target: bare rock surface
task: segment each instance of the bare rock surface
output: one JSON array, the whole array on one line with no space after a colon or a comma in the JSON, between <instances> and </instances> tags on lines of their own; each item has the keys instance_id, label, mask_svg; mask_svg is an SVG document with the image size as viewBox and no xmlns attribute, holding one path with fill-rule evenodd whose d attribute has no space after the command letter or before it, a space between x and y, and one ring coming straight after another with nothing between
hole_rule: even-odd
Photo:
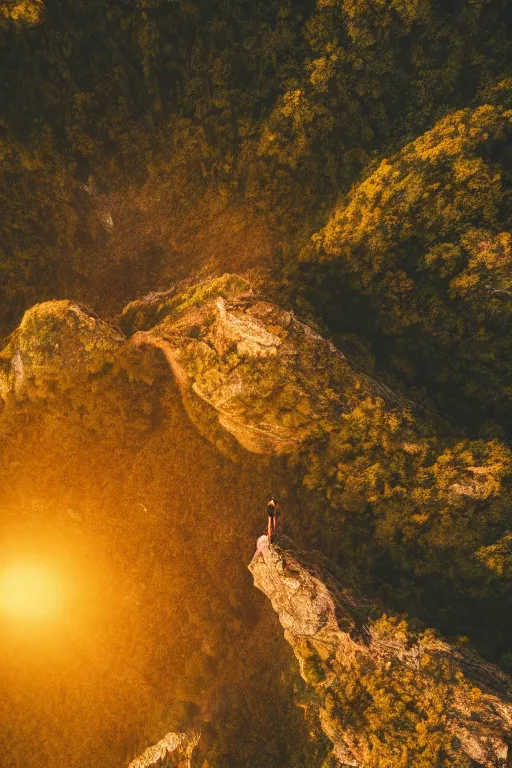
<instances>
[{"instance_id":1,"label":"bare rock surface","mask_svg":"<svg viewBox=\"0 0 512 768\"><path fill-rule=\"evenodd\" d=\"M138 757L131 762L128 768L152 768L164 760L167 766L175 768L191 768L192 764L192 757L201 735L194 731L184 733L177 733L171 732L166 734L160 741L148 748Z\"/></svg>"},{"instance_id":2,"label":"bare rock surface","mask_svg":"<svg viewBox=\"0 0 512 768\"><path fill-rule=\"evenodd\" d=\"M177 292L171 291L150 295L129 305L122 314L121 325L126 334L102 321L88 308L76 302L56 301L36 305L26 312L22 322L0 354L0 397L43 399L93 380L115 365L122 366L129 353L141 355L148 347L162 353L192 419L215 443L221 433L229 433L244 449L261 454L288 453L335 428L343 414L366 396L380 396L391 406L401 401L390 390L354 368L338 349L295 318L293 314L255 296L246 282L236 275L226 275ZM205 414L209 410L216 420L216 428L204 429Z\"/></svg>"},{"instance_id":3,"label":"bare rock surface","mask_svg":"<svg viewBox=\"0 0 512 768\"><path fill-rule=\"evenodd\" d=\"M508 744L512 738L512 715L511 680L500 670L482 659L468 647L451 644L429 629L420 633L411 630L406 621L387 616L379 607L361 596L355 587L342 585L350 580L319 553L300 551L288 537L278 536L276 543L260 542L249 568L255 584L270 600L299 663L302 676L316 693L316 703L324 732L333 743L334 753L343 765L358 766L385 765L390 753L386 745L392 744L410 758L408 765L426 765L422 744L428 750L437 741L444 765L509 766ZM403 707L402 688L407 685L407 707ZM430 744L423 740L428 731Z\"/></svg>"},{"instance_id":4,"label":"bare rock surface","mask_svg":"<svg viewBox=\"0 0 512 768\"><path fill-rule=\"evenodd\" d=\"M232 435L247 450L258 453L289 453L307 441L318 437L334 427L342 414L365 396L380 396L391 405L399 403L399 398L384 386L354 368L338 349L295 318L293 314L255 296L247 283L237 276L225 276L174 295L154 295L127 306L121 321L122 328L132 333L132 343L157 345L164 350L181 391L185 389L215 410L221 427Z\"/></svg>"}]
</instances>

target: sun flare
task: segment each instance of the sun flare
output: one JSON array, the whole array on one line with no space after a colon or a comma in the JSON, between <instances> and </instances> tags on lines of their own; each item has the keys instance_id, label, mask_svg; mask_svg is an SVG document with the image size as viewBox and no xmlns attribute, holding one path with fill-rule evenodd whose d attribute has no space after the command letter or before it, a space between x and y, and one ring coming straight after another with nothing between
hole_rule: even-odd
<instances>
[{"instance_id":1,"label":"sun flare","mask_svg":"<svg viewBox=\"0 0 512 768\"><path fill-rule=\"evenodd\" d=\"M15 562L4 568L0 574L0 610L15 619L30 621L42 621L56 618L62 613L64 605L64 593L63 586L57 574L49 566L22 562Z\"/></svg>"}]
</instances>

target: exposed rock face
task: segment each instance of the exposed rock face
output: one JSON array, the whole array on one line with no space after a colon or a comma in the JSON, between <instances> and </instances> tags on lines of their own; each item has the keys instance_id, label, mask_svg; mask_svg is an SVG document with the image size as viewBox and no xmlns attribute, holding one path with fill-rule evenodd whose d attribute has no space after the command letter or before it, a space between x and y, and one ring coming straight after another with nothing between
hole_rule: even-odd
<instances>
[{"instance_id":1,"label":"exposed rock face","mask_svg":"<svg viewBox=\"0 0 512 768\"><path fill-rule=\"evenodd\" d=\"M299 451L321 439L331 441L343 456L353 453L346 438L348 419L364 420L364 410L376 406L384 415L396 411L400 420L407 413L403 426L394 426L394 414L379 439L380 444L432 466L428 434L418 426L421 420L413 418L416 406L355 367L339 350L289 313L253 295L249 284L237 275L227 275L192 286L149 295L126 306L120 320L121 330L106 324L85 306L69 301L46 302L30 308L0 354L0 404L25 399L45 401L57 393L73 396L73 409L81 408L79 390L95 390L111 371L128 381L137 380L151 386L157 377L172 378L192 422L218 449L231 456L235 445L260 454L285 454ZM464 497L485 499L497 491L502 464L481 457L478 467L469 456L444 465L455 464L441 490L443 498ZM338 473L340 489L344 483L343 473Z\"/></svg>"},{"instance_id":2,"label":"exposed rock face","mask_svg":"<svg viewBox=\"0 0 512 768\"><path fill-rule=\"evenodd\" d=\"M123 312L120 325L130 337L128 341L122 332L102 321L85 306L68 301L48 302L30 308L0 355L0 397L39 399L51 397L53 392L65 392L96 378L115 365L123 367L135 354L141 361L149 348L164 356L192 420L214 443L223 443L228 432L246 450L258 453L287 453L335 428L342 414L366 396L381 396L390 406L400 401L390 390L352 367L342 353L295 318L292 314L256 297L246 282L238 276L226 275L181 291L150 295L129 305ZM154 354L148 364L155 366Z\"/></svg>"},{"instance_id":3,"label":"exposed rock face","mask_svg":"<svg viewBox=\"0 0 512 768\"><path fill-rule=\"evenodd\" d=\"M161 760L165 759L168 767L172 766L176 768L191 768L192 764L191 759L200 737L199 733L192 732L180 733L170 732L156 744L146 749L141 756L138 757L130 763L129 768L152 768Z\"/></svg>"},{"instance_id":4,"label":"exposed rock face","mask_svg":"<svg viewBox=\"0 0 512 768\"><path fill-rule=\"evenodd\" d=\"M133 334L131 341L133 345L153 344L164 351L183 394L187 392L196 396L215 410L220 424L246 449L258 453L289 453L308 440L318 437L333 427L342 414L365 396L378 395L391 404L399 399L387 388L354 369L335 347L296 319L293 314L257 298L240 277L228 276L196 286L178 295L158 294L129 305L124 312L121 324L126 331Z\"/></svg>"},{"instance_id":5,"label":"exposed rock face","mask_svg":"<svg viewBox=\"0 0 512 768\"><path fill-rule=\"evenodd\" d=\"M388 617L375 605L359 596L355 589L342 586L335 566L320 555L301 551L287 537L278 537L276 544L261 543L249 567L256 586L268 596L299 662L302 676L315 692L322 728L333 744L336 757L346 766L382 766L390 764L394 751L401 759L396 765L438 765L509 766L508 745L512 737L512 681L496 667L484 661L466 647L456 647L430 631L419 633L411 631L405 622ZM407 704L404 709L403 686L407 688Z\"/></svg>"}]
</instances>

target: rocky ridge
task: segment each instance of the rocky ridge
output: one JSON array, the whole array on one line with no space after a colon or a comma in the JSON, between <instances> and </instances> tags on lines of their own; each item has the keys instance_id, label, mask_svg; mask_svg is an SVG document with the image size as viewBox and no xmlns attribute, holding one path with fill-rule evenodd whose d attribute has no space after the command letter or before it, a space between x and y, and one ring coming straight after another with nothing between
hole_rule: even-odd
<instances>
[{"instance_id":1,"label":"rocky ridge","mask_svg":"<svg viewBox=\"0 0 512 768\"><path fill-rule=\"evenodd\" d=\"M54 393L72 390L89 381L92 385L114 368L128 369L136 356L141 376L141 360L147 369L156 368L155 355L165 358L191 418L215 442L230 433L243 448L252 452L274 454L289 453L332 430L344 414L366 397L380 397L388 407L412 405L380 383L355 368L339 350L294 317L292 313L258 298L243 279L235 275L227 275L183 290L150 295L128 305L121 315L119 328L108 325L87 307L77 302L57 301L36 305L26 312L21 323L0 353L0 396L4 402L51 398ZM220 429L205 428L207 411L214 416Z\"/></svg>"},{"instance_id":2,"label":"rocky ridge","mask_svg":"<svg viewBox=\"0 0 512 768\"><path fill-rule=\"evenodd\" d=\"M236 275L227 275L209 283L194 286L178 295L153 295L128 305L121 316L121 324L135 346L154 345L163 351L173 371L175 379L184 396L193 395L213 409L223 430L233 435L242 447L256 453L290 453L305 443L324 434L353 403L366 395L378 395L391 405L404 402L387 388L354 368L334 346L295 318L293 314L259 298L245 281ZM190 396L185 401L190 407Z\"/></svg>"},{"instance_id":3,"label":"rocky ridge","mask_svg":"<svg viewBox=\"0 0 512 768\"><path fill-rule=\"evenodd\" d=\"M432 436L440 428L415 405L356 367L343 353L288 312L254 294L246 281L237 275L227 275L188 287L146 296L128 305L120 316L120 327L110 326L84 305L69 301L48 302L31 307L0 353L0 402L6 406L25 401L48 401L65 394L75 410L82 407L84 400L116 375L138 386L153 387L156 380L171 382L190 418L199 431L222 452L232 456L234 444L253 453L270 455L312 452L319 440L336 448L332 461L346 463L346 433L354 432L351 420L369 417L376 422L385 452L393 451L408 475L413 461L432 466L442 448L432 444ZM443 467L450 468L449 481L434 492L439 496L486 498L496 494L506 457L491 457L492 446L481 450L478 460L467 452L442 457ZM360 478L372 465L372 459L357 472ZM374 488L356 489L371 497ZM351 457L360 449L354 442ZM347 505L347 492L339 498Z\"/></svg>"},{"instance_id":4,"label":"rocky ridge","mask_svg":"<svg viewBox=\"0 0 512 768\"><path fill-rule=\"evenodd\" d=\"M170 732L162 739L154 745L148 748L138 757L131 762L128 768L152 768L161 760L165 760L168 767L172 766L176 768L191 768L192 764L192 756L200 738L199 734L195 732L179 733Z\"/></svg>"},{"instance_id":5,"label":"rocky ridge","mask_svg":"<svg viewBox=\"0 0 512 768\"><path fill-rule=\"evenodd\" d=\"M437 741L437 754L425 752L425 759L434 761L442 754L454 765L462 765L465 758L470 766L509 766L512 756L512 680L496 667L484 661L467 647L456 647L431 631L415 632L404 622L391 619L377 606L361 596L355 588L344 586L336 567L319 553L302 551L286 537L279 536L276 543L261 542L249 567L256 585L270 600L299 663L302 676L313 690L323 730L333 744L335 757L345 766L385 765L386 742L393 742L398 757L402 746L402 760L406 754L405 733L412 733L421 753L422 739L426 750ZM400 684L400 677L410 685L410 710L385 712L386 707L394 707L393 692ZM372 720L373 708L379 708L381 717L377 728ZM388 717L388 729L384 733L381 723Z\"/></svg>"}]
</instances>

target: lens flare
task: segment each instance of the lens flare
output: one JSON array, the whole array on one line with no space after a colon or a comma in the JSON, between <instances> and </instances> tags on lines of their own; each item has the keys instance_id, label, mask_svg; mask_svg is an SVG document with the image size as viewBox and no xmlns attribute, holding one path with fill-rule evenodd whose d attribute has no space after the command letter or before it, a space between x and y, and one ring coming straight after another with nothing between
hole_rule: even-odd
<instances>
[{"instance_id":1,"label":"lens flare","mask_svg":"<svg viewBox=\"0 0 512 768\"><path fill-rule=\"evenodd\" d=\"M26 621L43 621L57 618L62 613L64 606L64 592L62 584L57 574L49 566L22 562L15 562L4 568L0 574L0 610L14 619Z\"/></svg>"}]
</instances>

